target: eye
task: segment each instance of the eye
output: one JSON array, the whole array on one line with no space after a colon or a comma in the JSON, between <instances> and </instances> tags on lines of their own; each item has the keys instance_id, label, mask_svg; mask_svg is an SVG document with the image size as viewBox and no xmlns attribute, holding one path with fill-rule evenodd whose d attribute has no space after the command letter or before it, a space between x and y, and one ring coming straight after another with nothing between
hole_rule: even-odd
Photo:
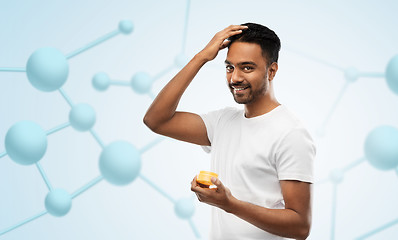
<instances>
[{"instance_id":1,"label":"eye","mask_svg":"<svg viewBox=\"0 0 398 240\"><path fill-rule=\"evenodd\" d=\"M248 71L250 71L254 69L254 68L249 66L245 66L243 69L243 70Z\"/></svg>"},{"instance_id":2,"label":"eye","mask_svg":"<svg viewBox=\"0 0 398 240\"><path fill-rule=\"evenodd\" d=\"M234 69L235 68L231 65L226 65L226 71L229 73L233 71Z\"/></svg>"}]
</instances>

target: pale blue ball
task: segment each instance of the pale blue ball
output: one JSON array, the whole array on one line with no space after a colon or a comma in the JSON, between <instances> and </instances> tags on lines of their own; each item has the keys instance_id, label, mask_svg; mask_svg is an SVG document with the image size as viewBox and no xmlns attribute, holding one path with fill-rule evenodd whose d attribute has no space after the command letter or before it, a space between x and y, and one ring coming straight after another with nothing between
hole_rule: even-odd
<instances>
[{"instance_id":1,"label":"pale blue ball","mask_svg":"<svg viewBox=\"0 0 398 240\"><path fill-rule=\"evenodd\" d=\"M92 84L95 89L99 91L105 91L110 85L111 80L107 74L103 72L98 72L100 73L95 74L93 78L92 79Z\"/></svg>"},{"instance_id":2,"label":"pale blue ball","mask_svg":"<svg viewBox=\"0 0 398 240\"><path fill-rule=\"evenodd\" d=\"M86 131L91 129L95 123L96 119L96 115L94 109L88 104L84 103L80 103L80 104L73 105L69 114L69 120L73 128L79 131Z\"/></svg>"},{"instance_id":3,"label":"pale blue ball","mask_svg":"<svg viewBox=\"0 0 398 240\"><path fill-rule=\"evenodd\" d=\"M371 131L368 135L365 142L365 155L370 164L376 168L382 170L387 170L392 169L398 166L398 131L395 127L389 126L380 126Z\"/></svg>"},{"instance_id":4,"label":"pale blue ball","mask_svg":"<svg viewBox=\"0 0 398 240\"><path fill-rule=\"evenodd\" d=\"M181 53L182 54L178 54L175 58L174 61L175 65L179 68L183 68L189 61L188 57L185 55Z\"/></svg>"},{"instance_id":5,"label":"pale blue ball","mask_svg":"<svg viewBox=\"0 0 398 240\"><path fill-rule=\"evenodd\" d=\"M14 124L7 132L5 139L5 145L6 151L9 157L15 162L19 164L26 165L34 164L40 160L44 155L46 151L47 147L47 136L45 132L39 125L34 122L28 121L21 121Z\"/></svg>"},{"instance_id":6,"label":"pale blue ball","mask_svg":"<svg viewBox=\"0 0 398 240\"><path fill-rule=\"evenodd\" d=\"M119 22L119 30L124 34L129 34L133 31L134 27L132 21L128 20L123 20Z\"/></svg>"},{"instance_id":7,"label":"pale blue ball","mask_svg":"<svg viewBox=\"0 0 398 240\"><path fill-rule=\"evenodd\" d=\"M134 146L129 143L125 141L117 141L110 144L104 148L100 156L99 165L100 171L103 177L109 182L115 185L125 185L131 183L139 174L141 168L141 164L140 153Z\"/></svg>"},{"instance_id":8,"label":"pale blue ball","mask_svg":"<svg viewBox=\"0 0 398 240\"><path fill-rule=\"evenodd\" d=\"M397 55L393 57L389 62L386 69L386 80L389 87L395 94L398 94L398 55Z\"/></svg>"},{"instance_id":9,"label":"pale blue ball","mask_svg":"<svg viewBox=\"0 0 398 240\"><path fill-rule=\"evenodd\" d=\"M152 77L147 73L145 72L137 72L133 77L130 82L132 89L136 92L140 94L147 94L151 89L153 81Z\"/></svg>"},{"instance_id":10,"label":"pale blue ball","mask_svg":"<svg viewBox=\"0 0 398 240\"><path fill-rule=\"evenodd\" d=\"M340 169L335 169L331 171L329 177L331 181L335 184L338 184L342 182L344 177L344 171Z\"/></svg>"},{"instance_id":11,"label":"pale blue ball","mask_svg":"<svg viewBox=\"0 0 398 240\"><path fill-rule=\"evenodd\" d=\"M45 207L48 212L49 213L54 216L59 217L66 215L70 210L71 208L72 203L72 199L69 193L66 191L62 189L56 189L51 191L50 191L47 195L45 199Z\"/></svg>"},{"instance_id":12,"label":"pale blue ball","mask_svg":"<svg viewBox=\"0 0 398 240\"><path fill-rule=\"evenodd\" d=\"M69 68L67 60L65 56L58 49L49 47L37 49L29 58L26 67L26 71L28 79L33 86L39 90L47 92L58 90L66 81L68 76Z\"/></svg>"},{"instance_id":13,"label":"pale blue ball","mask_svg":"<svg viewBox=\"0 0 398 240\"><path fill-rule=\"evenodd\" d=\"M194 204L191 198L181 198L183 199L179 199L175 204L175 205L174 209L177 216L182 219L188 219L192 217L194 213L195 209Z\"/></svg>"},{"instance_id":14,"label":"pale blue ball","mask_svg":"<svg viewBox=\"0 0 398 240\"><path fill-rule=\"evenodd\" d=\"M344 76L347 81L353 83L351 82L355 82L359 77L359 72L356 68L352 67L348 68L344 71Z\"/></svg>"}]
</instances>

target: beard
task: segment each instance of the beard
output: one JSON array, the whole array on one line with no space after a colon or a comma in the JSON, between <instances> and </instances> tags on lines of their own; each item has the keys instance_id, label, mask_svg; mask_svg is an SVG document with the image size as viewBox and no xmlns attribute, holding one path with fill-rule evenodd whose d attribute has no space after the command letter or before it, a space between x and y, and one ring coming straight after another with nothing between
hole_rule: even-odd
<instances>
[{"instance_id":1,"label":"beard","mask_svg":"<svg viewBox=\"0 0 398 240\"><path fill-rule=\"evenodd\" d=\"M249 104L254 102L259 98L265 95L267 88L265 81L264 82L261 86L261 87L253 91L252 85L248 84L244 86L243 85L239 85L229 84L230 90L236 103L241 104ZM233 86L234 87L247 87L247 89L245 89L243 93L235 93Z\"/></svg>"}]
</instances>

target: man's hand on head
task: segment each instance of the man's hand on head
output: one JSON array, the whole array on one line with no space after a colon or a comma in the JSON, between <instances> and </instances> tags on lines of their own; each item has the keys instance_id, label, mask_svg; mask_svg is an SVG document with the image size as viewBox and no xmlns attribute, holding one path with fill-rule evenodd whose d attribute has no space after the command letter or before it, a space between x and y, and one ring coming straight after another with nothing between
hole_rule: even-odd
<instances>
[{"instance_id":1,"label":"man's hand on head","mask_svg":"<svg viewBox=\"0 0 398 240\"><path fill-rule=\"evenodd\" d=\"M237 25L230 25L230 26L215 34L215 35L202 51L197 54L203 57L205 61L210 61L214 59L217 55L219 51L227 47L230 43L227 39L232 36L235 35L242 33L242 30L248 28L247 26Z\"/></svg>"}]
</instances>

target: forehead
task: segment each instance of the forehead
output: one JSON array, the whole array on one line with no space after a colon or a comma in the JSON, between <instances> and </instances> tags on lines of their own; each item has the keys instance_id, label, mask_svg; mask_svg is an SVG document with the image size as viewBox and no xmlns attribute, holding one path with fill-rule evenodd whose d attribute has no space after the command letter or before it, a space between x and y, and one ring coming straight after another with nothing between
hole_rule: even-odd
<instances>
[{"instance_id":1,"label":"forehead","mask_svg":"<svg viewBox=\"0 0 398 240\"><path fill-rule=\"evenodd\" d=\"M257 64L258 65L266 65L266 60L262 54L262 50L259 44L254 43L240 42L233 42L229 47L226 60L231 63L235 65L244 62L253 62Z\"/></svg>"}]
</instances>

